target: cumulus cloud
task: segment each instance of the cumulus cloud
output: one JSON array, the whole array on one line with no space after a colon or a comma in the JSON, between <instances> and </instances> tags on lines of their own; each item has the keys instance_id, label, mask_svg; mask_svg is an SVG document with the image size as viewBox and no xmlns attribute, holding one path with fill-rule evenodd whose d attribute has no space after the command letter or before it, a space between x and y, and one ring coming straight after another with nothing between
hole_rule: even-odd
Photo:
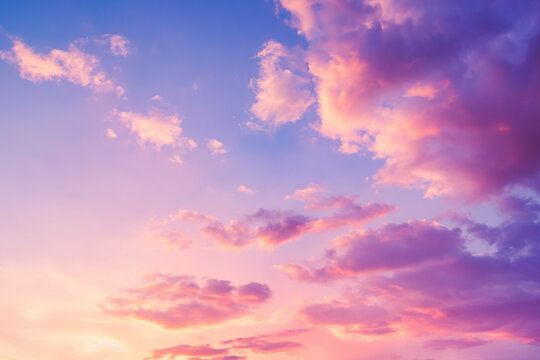
<instances>
[{"instance_id":1,"label":"cumulus cloud","mask_svg":"<svg viewBox=\"0 0 540 360\"><path fill-rule=\"evenodd\" d=\"M181 120L177 114L167 114L157 109L151 109L148 113L144 114L127 111L114 111L115 117L127 127L131 133L136 135L141 145L148 144L153 145L159 151L162 146L168 146L185 150L191 150L197 146L193 140L181 135L183 131L181 124Z\"/></svg>"},{"instance_id":2,"label":"cumulus cloud","mask_svg":"<svg viewBox=\"0 0 540 360\"><path fill-rule=\"evenodd\" d=\"M215 139L208 139L207 142L207 146L213 155L221 154L225 154L226 152L226 150L222 142L219 141Z\"/></svg>"},{"instance_id":3,"label":"cumulus cloud","mask_svg":"<svg viewBox=\"0 0 540 360\"><path fill-rule=\"evenodd\" d=\"M356 202L356 197L346 197L317 198L319 202L306 206L312 210L333 210L329 215L316 217L299 213L293 211L261 209L237 219L233 219L227 224L213 217L183 210L175 214L156 222L160 227L167 228L177 221L186 221L201 224L200 231L203 235L214 240L221 245L231 247L243 247L257 242L260 246L272 248L279 245L299 238L304 235L312 233L319 233L348 228L359 228L377 218L384 216L397 209L393 206L381 203L374 203L360 204ZM328 206L325 202L332 203Z\"/></svg>"},{"instance_id":4,"label":"cumulus cloud","mask_svg":"<svg viewBox=\"0 0 540 360\"><path fill-rule=\"evenodd\" d=\"M168 329L176 329L217 324L247 315L258 305L263 303L271 297L271 290L267 285L254 282L237 286L226 280L209 279L203 284L196 282L193 278L186 276L175 276L164 274L152 274L147 277L144 285L139 287L126 290L127 297L109 298L101 307L104 312L115 316L138 319L154 323ZM179 351L187 349L182 347Z\"/></svg>"},{"instance_id":5,"label":"cumulus cloud","mask_svg":"<svg viewBox=\"0 0 540 360\"><path fill-rule=\"evenodd\" d=\"M307 76L307 65L300 55L299 50L292 50L275 41L268 41L257 55L260 62L259 77L251 80L251 86L255 92L256 101L251 108L251 112L260 122L265 127L271 128L299 120L307 109L315 101L312 93L310 80Z\"/></svg>"},{"instance_id":6,"label":"cumulus cloud","mask_svg":"<svg viewBox=\"0 0 540 360\"><path fill-rule=\"evenodd\" d=\"M116 91L116 87L112 81L108 79L103 71L99 70L99 59L95 56L86 53L80 49L72 42L67 50L52 49L49 53L38 53L18 38L12 36L12 41L13 45L11 49L6 51L0 51L0 58L18 67L20 76L24 79L34 82L39 82L47 80L52 80L59 81L64 80L79 85L91 88L97 91ZM123 93L118 96L123 96Z\"/></svg>"},{"instance_id":7,"label":"cumulus cloud","mask_svg":"<svg viewBox=\"0 0 540 360\"><path fill-rule=\"evenodd\" d=\"M436 4L420 1L358 1L280 0L279 4L290 14L290 23L307 42L303 58L308 64L309 74L280 85L280 93L294 92L313 78L320 121L316 128L323 135L340 141L343 153L370 152L386 163L374 178L378 183L425 189L426 196L457 194L469 200L485 199L517 185L539 191L540 149L536 140L540 135L540 127L535 116L540 110L540 73L536 65L540 58L539 4L535 1L525 1L516 6L506 3L495 6L490 1L478 0L469 2L443 1ZM278 113L281 107L268 101L268 107ZM280 54L281 47L273 45L277 50L270 51Z\"/></svg>"}]
</instances>

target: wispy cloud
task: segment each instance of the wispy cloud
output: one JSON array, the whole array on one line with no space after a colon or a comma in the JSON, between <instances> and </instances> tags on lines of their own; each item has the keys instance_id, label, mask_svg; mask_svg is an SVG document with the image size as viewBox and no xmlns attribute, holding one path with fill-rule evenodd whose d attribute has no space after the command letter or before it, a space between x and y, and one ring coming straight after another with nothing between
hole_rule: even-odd
<instances>
[{"instance_id":1,"label":"wispy cloud","mask_svg":"<svg viewBox=\"0 0 540 360\"><path fill-rule=\"evenodd\" d=\"M257 243L262 246L272 248L284 243L297 239L307 234L319 233L349 228L360 228L374 219L385 216L396 209L396 207L381 203L373 203L361 204L356 202L357 198L349 196L341 197L317 197L310 197L310 199L320 201L306 204L306 208L315 211L323 211L332 210L330 214L317 217L286 210L272 210L261 208L238 219L232 220L227 224L213 217L183 210L166 218L156 221L157 226L167 228L173 223L179 221L195 222L202 225L200 229L201 234L215 240L218 244L231 247L242 247Z\"/></svg>"},{"instance_id":2,"label":"wispy cloud","mask_svg":"<svg viewBox=\"0 0 540 360\"><path fill-rule=\"evenodd\" d=\"M239 185L237 189L237 192L243 193L251 195L255 193L255 191L248 187L244 185Z\"/></svg>"},{"instance_id":3,"label":"wispy cloud","mask_svg":"<svg viewBox=\"0 0 540 360\"><path fill-rule=\"evenodd\" d=\"M37 53L30 47L17 37L11 37L13 45L10 50L0 52L0 58L18 67L20 76L24 79L34 82L39 82L49 80L59 81L64 80L77 85L88 87L100 92L107 91L118 91L116 86L99 67L99 60L96 56L88 54L78 48L73 42L69 45L68 50L64 50L54 49L47 53ZM119 96L123 97L123 91Z\"/></svg>"},{"instance_id":4,"label":"wispy cloud","mask_svg":"<svg viewBox=\"0 0 540 360\"><path fill-rule=\"evenodd\" d=\"M113 55L126 57L129 53L129 40L123 36L111 34L107 34L103 36L109 41L110 51Z\"/></svg>"}]
</instances>

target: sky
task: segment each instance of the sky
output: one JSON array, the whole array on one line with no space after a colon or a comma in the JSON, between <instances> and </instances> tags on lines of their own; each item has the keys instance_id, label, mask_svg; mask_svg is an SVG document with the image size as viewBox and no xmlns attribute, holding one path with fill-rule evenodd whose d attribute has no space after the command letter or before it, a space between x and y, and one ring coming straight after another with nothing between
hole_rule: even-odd
<instances>
[{"instance_id":1,"label":"sky","mask_svg":"<svg viewBox=\"0 0 540 360\"><path fill-rule=\"evenodd\" d=\"M540 3L533 0L400 0L60 1L0 1L0 360L455 360L539 359L540 353Z\"/></svg>"}]
</instances>

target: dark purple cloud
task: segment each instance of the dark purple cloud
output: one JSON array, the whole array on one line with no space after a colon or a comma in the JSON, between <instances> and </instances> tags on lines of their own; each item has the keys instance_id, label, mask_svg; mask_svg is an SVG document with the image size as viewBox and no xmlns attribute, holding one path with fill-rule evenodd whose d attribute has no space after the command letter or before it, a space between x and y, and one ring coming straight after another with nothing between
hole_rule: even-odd
<instances>
[{"instance_id":1,"label":"dark purple cloud","mask_svg":"<svg viewBox=\"0 0 540 360\"><path fill-rule=\"evenodd\" d=\"M384 332L398 326L414 331L428 332L435 331L455 335L494 334L536 342L540 340L540 223L526 215L523 221L508 221L496 226L487 226L463 217L454 217L460 228L449 229L435 222L411 222L399 225L385 225L379 229L339 238L318 265L292 265L284 267L293 278L305 281L326 282L343 278L356 279L360 285L358 295L349 294L340 300L331 300L303 306L299 311L308 323L337 326L349 332L356 328L366 331ZM467 249L471 239L492 248L492 252L475 254ZM376 298L376 305L369 302ZM379 317L373 318L379 312Z\"/></svg>"},{"instance_id":2,"label":"dark purple cloud","mask_svg":"<svg viewBox=\"0 0 540 360\"><path fill-rule=\"evenodd\" d=\"M375 176L376 182L425 189L427 195L457 194L471 200L487 199L518 185L536 191L540 191L540 124L537 120L540 109L540 4L533 0L516 2L480 0L430 2L419 0L381 2L334 0L279 0L280 4L290 18L290 23L307 42L305 56L310 72L304 76L314 82L320 121L316 128L322 135L341 141L341 152L352 153L367 150L385 161L385 166Z\"/></svg>"}]
</instances>

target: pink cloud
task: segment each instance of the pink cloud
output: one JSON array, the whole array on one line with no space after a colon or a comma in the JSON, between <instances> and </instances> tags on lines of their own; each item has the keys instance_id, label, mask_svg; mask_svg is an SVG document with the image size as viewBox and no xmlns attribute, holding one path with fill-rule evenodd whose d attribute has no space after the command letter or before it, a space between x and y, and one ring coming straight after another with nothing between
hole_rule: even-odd
<instances>
[{"instance_id":1,"label":"pink cloud","mask_svg":"<svg viewBox=\"0 0 540 360\"><path fill-rule=\"evenodd\" d=\"M237 189L237 191L243 193L251 195L255 193L255 191L248 187L244 185L239 185Z\"/></svg>"},{"instance_id":2,"label":"pink cloud","mask_svg":"<svg viewBox=\"0 0 540 360\"><path fill-rule=\"evenodd\" d=\"M152 351L152 355L145 360L154 360L167 358L172 359L176 358L178 356L205 356L223 355L228 353L228 349L221 349L213 348L207 344L205 345L194 346L188 345L180 345L168 348L159 349Z\"/></svg>"},{"instance_id":3,"label":"pink cloud","mask_svg":"<svg viewBox=\"0 0 540 360\"><path fill-rule=\"evenodd\" d=\"M110 47L110 51L113 55L126 57L129 53L129 40L124 37L120 35L114 35L108 34L103 36L108 39Z\"/></svg>"},{"instance_id":4,"label":"pink cloud","mask_svg":"<svg viewBox=\"0 0 540 360\"><path fill-rule=\"evenodd\" d=\"M306 329L295 329L269 334L252 336L248 337L241 337L228 340L222 342L220 347L213 347L207 344L195 346L189 345L181 345L152 351L152 356L145 360L154 360L168 358L174 359L177 356L198 356L190 359L225 360L245 359L244 356L231 355L231 352L236 353L242 353L246 352L263 354L278 353L285 353L290 352L303 346L303 344L293 341L284 339L301 333L307 331Z\"/></svg>"},{"instance_id":5,"label":"pink cloud","mask_svg":"<svg viewBox=\"0 0 540 360\"><path fill-rule=\"evenodd\" d=\"M225 154L226 152L226 150L222 142L219 141L215 139L208 139L207 142L207 146L213 155L220 154Z\"/></svg>"},{"instance_id":6,"label":"pink cloud","mask_svg":"<svg viewBox=\"0 0 540 360\"><path fill-rule=\"evenodd\" d=\"M500 17L500 9L480 0L469 7L453 2L443 2L432 6L423 2L357 1L280 0L280 4L291 16L290 24L308 41L303 58L308 63L309 73L303 74L297 84L304 84L313 78L320 121L317 127L320 134L341 141L340 151L347 153L369 151L386 163L374 178L378 183L425 189L426 196L457 194L471 200L485 199L517 184L537 191L540 187L538 176L540 165L538 139L540 128L534 117L540 110L539 93L537 63L540 56L540 33L535 25L531 29L525 26L538 10L538 4L529 2L518 8L504 4L506 16ZM476 5L486 10L481 16L474 10Z\"/></svg>"},{"instance_id":7,"label":"pink cloud","mask_svg":"<svg viewBox=\"0 0 540 360\"><path fill-rule=\"evenodd\" d=\"M338 238L321 260L303 265L291 265L284 268L294 279L321 282L343 279L353 279L358 286L357 292L350 290L340 300L327 300L302 306L299 312L309 324L333 325L347 332L382 333L392 328L399 328L410 332L437 333L450 338L472 337L480 335L518 339L529 342L538 342L540 338L538 327L540 299L538 295L540 284L536 275L540 269L537 235L540 230L537 221L529 216L519 221L504 222L497 226L489 226L464 218L454 218L461 228L449 229L437 223L426 221L384 226L379 229ZM466 245L471 239L494 247L493 253L477 255L470 253ZM431 347L466 347L477 343L442 342ZM377 312L382 316L372 318Z\"/></svg>"},{"instance_id":8,"label":"pink cloud","mask_svg":"<svg viewBox=\"0 0 540 360\"><path fill-rule=\"evenodd\" d=\"M292 335L295 335L295 332L287 331L278 333L271 334L237 338L229 340L223 342L223 345L229 346L231 349L238 350L247 350L254 353L271 353L288 352L299 348L304 345L295 341L291 341L283 338L288 338Z\"/></svg>"},{"instance_id":9,"label":"pink cloud","mask_svg":"<svg viewBox=\"0 0 540 360\"><path fill-rule=\"evenodd\" d=\"M48 53L37 53L31 48L16 37L12 37L13 46L10 51L0 51L0 58L18 67L21 78L34 82L39 82L47 80L54 80L56 81L65 80L74 84L91 88L97 91L116 91L116 87L112 81L107 78L104 72L99 70L99 61L97 57L86 53L77 47L74 43L70 44L68 50L53 49Z\"/></svg>"},{"instance_id":10,"label":"pink cloud","mask_svg":"<svg viewBox=\"0 0 540 360\"><path fill-rule=\"evenodd\" d=\"M326 192L328 190L323 186L319 184L311 183L307 187L302 189L298 189L291 195L285 196L285 199L293 199L307 202L314 201L319 199L322 193Z\"/></svg>"},{"instance_id":11,"label":"pink cloud","mask_svg":"<svg viewBox=\"0 0 540 360\"><path fill-rule=\"evenodd\" d=\"M312 94L310 81L305 79L307 72L306 64L295 50L288 49L276 41L268 41L257 55L260 62L259 77L252 80L251 85L255 92L256 101L251 108L251 112L260 122L264 127L270 128L299 120L310 105L315 101Z\"/></svg>"},{"instance_id":12,"label":"pink cloud","mask_svg":"<svg viewBox=\"0 0 540 360\"><path fill-rule=\"evenodd\" d=\"M141 145L148 144L153 145L159 151L162 146L168 146L185 150L191 150L197 146L196 142L182 135L183 130L181 126L181 120L177 114L167 114L157 109L150 109L147 115L143 114L126 111L119 111L115 110L114 114L120 122L124 124L130 131L131 133L136 135Z\"/></svg>"},{"instance_id":13,"label":"pink cloud","mask_svg":"<svg viewBox=\"0 0 540 360\"><path fill-rule=\"evenodd\" d=\"M316 325L331 326L339 328L347 333L369 335L385 335L395 331L388 319L396 320L389 315L383 307L366 303L362 298L353 298L346 301L334 300L323 302L308 303L299 309L299 314L303 317L306 322Z\"/></svg>"},{"instance_id":14,"label":"pink cloud","mask_svg":"<svg viewBox=\"0 0 540 360\"><path fill-rule=\"evenodd\" d=\"M113 129L109 128L107 128L106 133L106 135L107 137L112 139L117 138L118 135L116 133Z\"/></svg>"},{"instance_id":15,"label":"pink cloud","mask_svg":"<svg viewBox=\"0 0 540 360\"><path fill-rule=\"evenodd\" d=\"M308 281L326 281L344 277L348 277L367 272L396 270L418 265L430 261L439 261L458 256L461 252L463 241L457 229L450 230L436 223L425 221L413 221L398 225L392 224L384 225L381 229L363 231L344 235L334 240L334 246L326 251L322 266L304 266L291 264L279 267L293 278Z\"/></svg>"},{"instance_id":16,"label":"pink cloud","mask_svg":"<svg viewBox=\"0 0 540 360\"><path fill-rule=\"evenodd\" d=\"M238 286L231 285L230 281L209 279L202 285L190 277L159 274L154 274L146 278L146 284L140 287L126 290L128 296L108 299L101 307L104 312L119 317L133 318L154 323L168 329L175 329L211 325L220 323L247 315L256 306L268 300L271 296L271 292L268 286L260 283L250 283Z\"/></svg>"},{"instance_id":17,"label":"pink cloud","mask_svg":"<svg viewBox=\"0 0 540 360\"><path fill-rule=\"evenodd\" d=\"M184 215L174 218L179 221L190 221L203 224L200 230L203 235L216 240L219 244L232 247L243 247L257 242L259 245L272 248L289 241L297 239L306 234L327 232L351 227L358 228L377 218L384 216L397 209L393 206L377 203L358 204L355 197L322 197L311 194L309 199L313 199L313 203L309 203L307 207L312 210L334 210L334 212L326 216L314 217L291 211L260 209L239 219L235 219L226 224L210 216L198 214L191 219ZM170 221L165 221L162 226L170 226ZM190 214L182 210L181 214Z\"/></svg>"},{"instance_id":18,"label":"pink cloud","mask_svg":"<svg viewBox=\"0 0 540 360\"><path fill-rule=\"evenodd\" d=\"M448 349L446 348L463 349L483 345L487 343L487 341L481 339L473 338L452 338L448 339L443 338L439 339L432 339L426 342L426 346L430 348L439 349Z\"/></svg>"}]
</instances>

